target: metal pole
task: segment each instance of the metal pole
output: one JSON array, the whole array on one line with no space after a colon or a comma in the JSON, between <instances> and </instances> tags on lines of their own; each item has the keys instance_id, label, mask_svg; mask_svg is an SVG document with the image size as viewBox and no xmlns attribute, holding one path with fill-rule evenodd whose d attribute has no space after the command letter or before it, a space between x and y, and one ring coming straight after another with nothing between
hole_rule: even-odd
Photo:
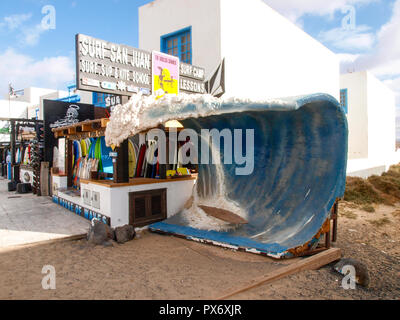
<instances>
[{"instance_id":1,"label":"metal pole","mask_svg":"<svg viewBox=\"0 0 400 320\"><path fill-rule=\"evenodd\" d=\"M11 158L12 156L11 163L13 165L15 165L15 154L16 144L15 146L16 140L15 123L15 121L13 120L10 121L11 127L11 135L10 139L11 153Z\"/></svg>"}]
</instances>

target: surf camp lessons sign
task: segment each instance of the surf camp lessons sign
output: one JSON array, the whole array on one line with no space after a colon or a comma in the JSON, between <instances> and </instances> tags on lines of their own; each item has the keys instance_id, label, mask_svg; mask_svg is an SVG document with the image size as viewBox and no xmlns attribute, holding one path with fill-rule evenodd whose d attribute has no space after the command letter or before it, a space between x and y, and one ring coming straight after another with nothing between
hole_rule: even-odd
<instances>
[{"instance_id":1,"label":"surf camp lessons sign","mask_svg":"<svg viewBox=\"0 0 400 320\"><path fill-rule=\"evenodd\" d=\"M205 83L205 69L181 62L180 65L180 91L188 93L196 93L203 94L207 93Z\"/></svg>"},{"instance_id":2,"label":"surf camp lessons sign","mask_svg":"<svg viewBox=\"0 0 400 320\"><path fill-rule=\"evenodd\" d=\"M151 63L151 53L131 47L117 44L94 38L86 35L78 34L76 37L76 60L77 89L81 90L92 91L127 96L141 92L147 95L151 93L152 84L151 79L152 68Z\"/></svg>"}]
</instances>

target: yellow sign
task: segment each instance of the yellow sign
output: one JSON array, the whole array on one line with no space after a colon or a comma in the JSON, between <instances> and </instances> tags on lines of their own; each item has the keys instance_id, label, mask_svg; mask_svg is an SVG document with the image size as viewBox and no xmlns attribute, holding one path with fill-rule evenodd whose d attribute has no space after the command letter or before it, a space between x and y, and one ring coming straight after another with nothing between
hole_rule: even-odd
<instances>
[{"instance_id":1,"label":"yellow sign","mask_svg":"<svg viewBox=\"0 0 400 320\"><path fill-rule=\"evenodd\" d=\"M177 57L158 52L152 52L153 76L153 93L156 97L158 99L162 97L167 94L172 94L179 95L179 58Z\"/></svg>"}]
</instances>

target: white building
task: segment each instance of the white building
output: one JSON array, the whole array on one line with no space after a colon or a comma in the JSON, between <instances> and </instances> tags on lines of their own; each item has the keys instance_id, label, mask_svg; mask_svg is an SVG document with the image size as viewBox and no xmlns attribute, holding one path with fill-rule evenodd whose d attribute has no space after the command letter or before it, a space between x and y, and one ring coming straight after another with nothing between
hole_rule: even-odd
<instances>
[{"instance_id":1,"label":"white building","mask_svg":"<svg viewBox=\"0 0 400 320\"><path fill-rule=\"evenodd\" d=\"M374 174L380 174L388 169L390 165L400 162L399 154L395 153L396 149L396 125L395 94L380 81L369 72L365 72L350 73L341 75L340 79L341 95L341 103L347 111L349 128L349 154L348 175L365 177Z\"/></svg>"},{"instance_id":2,"label":"white building","mask_svg":"<svg viewBox=\"0 0 400 320\"><path fill-rule=\"evenodd\" d=\"M225 57L226 64L226 95L265 99L317 93L327 93L339 99L339 62L336 55L291 22L269 7L261 0L156 0L139 8L139 45L142 50L153 50L174 53L180 57L182 61L206 68L206 76L210 76Z\"/></svg>"},{"instance_id":3,"label":"white building","mask_svg":"<svg viewBox=\"0 0 400 320\"><path fill-rule=\"evenodd\" d=\"M234 96L265 99L319 93L327 93L340 100L340 88L347 89L348 100L349 140L349 159L348 174L366 177L372 174L379 174L388 169L389 165L400 162L400 158L395 153L395 105L393 93L368 72L340 76L339 63L336 55L284 17L272 9L261 0L156 0L139 8L139 42L141 50L156 50L179 56L182 61L205 67L208 78L224 58L226 64L225 75L227 96Z\"/></svg>"}]
</instances>

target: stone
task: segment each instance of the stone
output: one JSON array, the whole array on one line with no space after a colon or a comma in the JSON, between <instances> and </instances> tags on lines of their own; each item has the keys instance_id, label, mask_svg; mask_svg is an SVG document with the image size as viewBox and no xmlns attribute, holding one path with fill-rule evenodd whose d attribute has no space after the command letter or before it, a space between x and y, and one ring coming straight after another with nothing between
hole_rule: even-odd
<instances>
[{"instance_id":1,"label":"stone","mask_svg":"<svg viewBox=\"0 0 400 320\"><path fill-rule=\"evenodd\" d=\"M367 287L368 287L370 283L370 279L368 269L365 264L361 262L351 258L343 258L345 259L341 259L334 267L334 270L344 275L346 275L343 269L346 266L352 266L355 268L356 276L355 274L356 279L356 283L362 286Z\"/></svg>"},{"instance_id":2,"label":"stone","mask_svg":"<svg viewBox=\"0 0 400 320\"><path fill-rule=\"evenodd\" d=\"M89 243L97 245L102 245L106 242L110 240L114 240L115 238L115 233L113 229L107 225L100 221L96 219L93 219L87 236L87 239Z\"/></svg>"},{"instance_id":3,"label":"stone","mask_svg":"<svg viewBox=\"0 0 400 320\"><path fill-rule=\"evenodd\" d=\"M115 230L115 235L116 241L120 244L122 244L132 240L135 238L136 234L134 227L130 225L124 225L126 226L118 227Z\"/></svg>"},{"instance_id":4,"label":"stone","mask_svg":"<svg viewBox=\"0 0 400 320\"><path fill-rule=\"evenodd\" d=\"M107 248L108 247L113 247L114 245L112 240L110 240L103 242L103 244L102 245Z\"/></svg>"}]
</instances>

